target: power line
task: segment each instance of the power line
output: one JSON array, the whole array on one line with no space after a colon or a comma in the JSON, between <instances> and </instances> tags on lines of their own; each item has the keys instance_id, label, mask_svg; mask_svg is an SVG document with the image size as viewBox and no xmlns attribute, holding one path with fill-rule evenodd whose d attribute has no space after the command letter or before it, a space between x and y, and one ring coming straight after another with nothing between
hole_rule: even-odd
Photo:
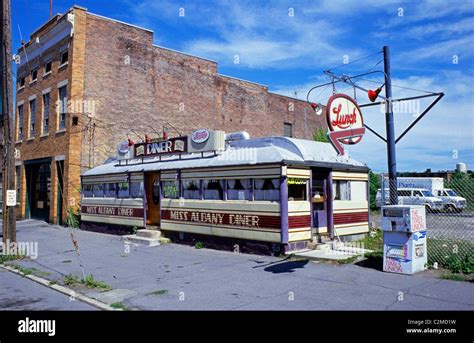
<instances>
[{"instance_id":1,"label":"power line","mask_svg":"<svg viewBox=\"0 0 474 343\"><path fill-rule=\"evenodd\" d=\"M381 51L377 51L376 53L373 53L369 55L361 57L357 59L347 63L342 64L338 66L328 69L326 70L328 71L332 71L332 70L340 68L344 66L349 66L347 65L353 64L359 61L363 60L381 53Z\"/></svg>"}]
</instances>

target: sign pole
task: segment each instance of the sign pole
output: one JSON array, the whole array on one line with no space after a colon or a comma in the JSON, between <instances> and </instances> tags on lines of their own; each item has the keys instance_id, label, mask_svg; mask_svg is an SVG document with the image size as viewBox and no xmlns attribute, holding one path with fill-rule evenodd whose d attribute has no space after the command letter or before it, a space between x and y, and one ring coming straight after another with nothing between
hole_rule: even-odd
<instances>
[{"instance_id":1,"label":"sign pole","mask_svg":"<svg viewBox=\"0 0 474 343\"><path fill-rule=\"evenodd\" d=\"M397 179L396 156L395 144L394 121L393 114L392 93L390 61L390 50L388 46L384 46L383 49L384 62L385 80L385 93L386 101L385 105L386 129L387 150L389 183L389 188L390 204L394 205L398 204L397 187Z\"/></svg>"},{"instance_id":2,"label":"sign pole","mask_svg":"<svg viewBox=\"0 0 474 343\"><path fill-rule=\"evenodd\" d=\"M11 30L11 23L10 0L3 0L1 8L1 25L0 29L1 43L1 56L0 58L2 71L1 76L2 99L1 103L2 109L2 118L1 122L3 126L3 164L2 168L4 180L3 189L3 242L16 242L16 231L15 210L15 206L10 206L7 195L12 193L11 191L15 189L15 164L13 152L14 148L12 130L12 84L12 53Z\"/></svg>"}]
</instances>

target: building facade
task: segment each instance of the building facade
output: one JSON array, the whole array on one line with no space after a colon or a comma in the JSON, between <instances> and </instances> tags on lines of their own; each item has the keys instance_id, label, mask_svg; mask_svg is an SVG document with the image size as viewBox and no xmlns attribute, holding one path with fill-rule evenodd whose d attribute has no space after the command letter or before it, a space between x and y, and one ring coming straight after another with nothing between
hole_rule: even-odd
<instances>
[{"instance_id":1,"label":"building facade","mask_svg":"<svg viewBox=\"0 0 474 343\"><path fill-rule=\"evenodd\" d=\"M80 174L115 155L118 144L128 138L135 142L166 133L171 136L202 127L230 132L244 130L254 137L281 135L311 139L316 128L327 128L324 116L317 116L306 102L268 92L268 87L218 74L216 62L153 45L152 31L91 13L81 7L75 6L63 15L56 15L30 35L30 40L18 50L21 60L17 70L16 119L15 129L16 147L20 152L17 162L20 186L18 215L23 218L41 218L54 223L61 223L65 218L69 208L78 208L80 197Z\"/></svg>"}]
</instances>

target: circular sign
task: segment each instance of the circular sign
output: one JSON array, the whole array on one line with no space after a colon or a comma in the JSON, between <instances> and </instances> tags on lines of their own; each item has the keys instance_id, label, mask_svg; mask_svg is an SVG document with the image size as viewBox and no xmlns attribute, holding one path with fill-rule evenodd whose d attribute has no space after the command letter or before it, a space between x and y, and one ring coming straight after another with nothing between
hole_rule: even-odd
<instances>
[{"instance_id":1,"label":"circular sign","mask_svg":"<svg viewBox=\"0 0 474 343\"><path fill-rule=\"evenodd\" d=\"M355 100L344 94L335 94L329 98L326 108L326 112L328 125L331 131L344 131L353 129L364 128L362 113ZM344 144L357 144L363 137L359 135L354 137L344 138L339 141Z\"/></svg>"},{"instance_id":2,"label":"circular sign","mask_svg":"<svg viewBox=\"0 0 474 343\"><path fill-rule=\"evenodd\" d=\"M209 138L210 137L210 133L209 131L204 129L200 129L193 132L191 138L193 142L198 143L202 143L206 142Z\"/></svg>"}]
</instances>

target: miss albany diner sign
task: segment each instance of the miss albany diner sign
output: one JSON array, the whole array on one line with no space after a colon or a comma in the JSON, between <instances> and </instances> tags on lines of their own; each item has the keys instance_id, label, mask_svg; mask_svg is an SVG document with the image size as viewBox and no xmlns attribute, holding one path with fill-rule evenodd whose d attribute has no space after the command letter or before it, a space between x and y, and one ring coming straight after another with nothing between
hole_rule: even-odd
<instances>
[{"instance_id":1,"label":"miss albany diner sign","mask_svg":"<svg viewBox=\"0 0 474 343\"><path fill-rule=\"evenodd\" d=\"M344 155L344 149L341 144L356 144L360 142L365 131L363 119L361 111L355 100L344 94L335 94L329 98L326 108L326 112L327 120L330 131L328 134L330 140L334 147L340 155Z\"/></svg>"}]
</instances>

